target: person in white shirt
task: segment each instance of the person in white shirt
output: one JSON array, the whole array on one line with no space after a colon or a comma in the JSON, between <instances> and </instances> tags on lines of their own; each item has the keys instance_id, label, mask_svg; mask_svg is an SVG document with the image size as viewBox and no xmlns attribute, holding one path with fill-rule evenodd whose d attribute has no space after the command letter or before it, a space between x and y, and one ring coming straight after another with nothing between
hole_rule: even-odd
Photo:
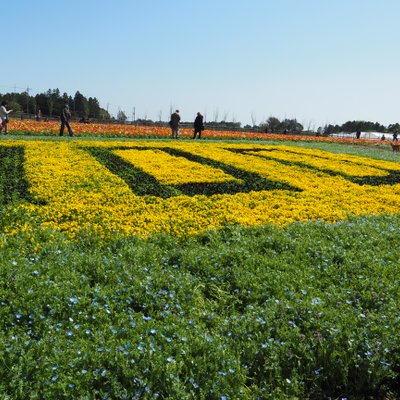
<instances>
[{"instance_id":1,"label":"person in white shirt","mask_svg":"<svg viewBox=\"0 0 400 400\"><path fill-rule=\"evenodd\" d=\"M4 128L4 134L7 135L8 133L7 124L8 126L8 114L12 112L14 110L8 110L6 109L7 103L6 99L1 102L0 109L0 133Z\"/></svg>"}]
</instances>

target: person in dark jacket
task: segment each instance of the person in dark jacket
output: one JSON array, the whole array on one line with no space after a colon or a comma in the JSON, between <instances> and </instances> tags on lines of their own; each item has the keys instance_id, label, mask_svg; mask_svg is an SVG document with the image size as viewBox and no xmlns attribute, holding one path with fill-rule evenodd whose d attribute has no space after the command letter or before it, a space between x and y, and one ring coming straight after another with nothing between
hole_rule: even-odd
<instances>
[{"instance_id":1,"label":"person in dark jacket","mask_svg":"<svg viewBox=\"0 0 400 400\"><path fill-rule=\"evenodd\" d=\"M204 130L203 117L200 112L198 112L194 122L194 134L193 139L195 139L198 133L198 138L201 139L201 132Z\"/></svg>"},{"instance_id":2,"label":"person in dark jacket","mask_svg":"<svg viewBox=\"0 0 400 400\"><path fill-rule=\"evenodd\" d=\"M179 110L176 110L171 116L169 124L171 129L172 134L170 135L174 138L179 138L179 126L180 120L181 118L179 114Z\"/></svg>"},{"instance_id":3,"label":"person in dark jacket","mask_svg":"<svg viewBox=\"0 0 400 400\"><path fill-rule=\"evenodd\" d=\"M66 127L67 127L69 134L70 138L71 137L73 136L73 132L72 130L69 122L71 118L71 113L69 107L70 106L66 103L62 109L60 115L61 126L60 127L60 136L63 136L65 126Z\"/></svg>"}]
</instances>

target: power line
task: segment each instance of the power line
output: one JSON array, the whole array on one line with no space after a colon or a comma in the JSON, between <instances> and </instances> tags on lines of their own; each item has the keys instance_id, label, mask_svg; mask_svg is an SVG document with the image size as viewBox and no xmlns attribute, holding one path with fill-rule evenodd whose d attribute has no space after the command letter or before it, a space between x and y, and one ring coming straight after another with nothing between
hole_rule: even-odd
<instances>
[{"instance_id":1,"label":"power line","mask_svg":"<svg viewBox=\"0 0 400 400\"><path fill-rule=\"evenodd\" d=\"M26 88L17 86L15 85L11 86L7 85L0 85L0 87L9 89L13 89L14 92L16 92L18 88L18 90L24 90L25 92ZM33 90L32 89L31 87L30 89L28 85L29 90Z\"/></svg>"}]
</instances>

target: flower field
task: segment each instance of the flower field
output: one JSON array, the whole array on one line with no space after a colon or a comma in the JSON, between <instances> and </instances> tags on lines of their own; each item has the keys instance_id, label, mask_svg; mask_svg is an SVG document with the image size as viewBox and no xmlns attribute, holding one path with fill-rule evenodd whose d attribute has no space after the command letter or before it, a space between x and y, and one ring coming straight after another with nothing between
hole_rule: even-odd
<instances>
[{"instance_id":1,"label":"flower field","mask_svg":"<svg viewBox=\"0 0 400 400\"><path fill-rule=\"evenodd\" d=\"M119 233L144 237L160 232L181 236L201 233L209 229L218 229L228 225L257 226L271 223L282 227L293 222L319 220L334 222L356 215L388 213L397 214L400 195L400 186L397 182L400 171L399 163L349 155L339 155L320 150L302 149L284 145L280 146L246 144L137 142L102 142L84 141L62 142L28 141L6 141L1 146L3 152L10 148L15 154L23 153L24 162L19 168L24 188L28 186L30 200L20 204L19 209L32 217L36 224L64 232L72 238L79 229L93 230L104 237ZM15 225L5 228L6 234L18 231ZM15 195L20 195L18 183Z\"/></svg>"},{"instance_id":2,"label":"flower field","mask_svg":"<svg viewBox=\"0 0 400 400\"><path fill-rule=\"evenodd\" d=\"M163 126L139 126L126 124L110 123L71 123L75 136L86 137L139 138L169 138L171 134L170 128ZM208 129L206 124L206 129L203 133L203 137L210 139L232 139L269 140L273 139L278 140L326 142L360 143L371 144L372 140L362 139L342 138L330 137L282 134L274 133L251 132L241 131L224 131ZM56 121L39 122L32 120L20 120L12 119L9 124L9 129L10 133L17 135L48 136L58 136L60 127L60 123ZM180 136L183 138L191 138L193 135L193 128L180 128ZM381 141L381 143L388 143L389 141Z\"/></svg>"},{"instance_id":3,"label":"flower field","mask_svg":"<svg viewBox=\"0 0 400 400\"><path fill-rule=\"evenodd\" d=\"M400 300L399 293L400 261L400 167L395 154L331 143L313 145L287 141L268 142L143 140L29 139L14 138L0 141L0 299L0 398L97 399L390 399L400 398L400 351Z\"/></svg>"}]
</instances>

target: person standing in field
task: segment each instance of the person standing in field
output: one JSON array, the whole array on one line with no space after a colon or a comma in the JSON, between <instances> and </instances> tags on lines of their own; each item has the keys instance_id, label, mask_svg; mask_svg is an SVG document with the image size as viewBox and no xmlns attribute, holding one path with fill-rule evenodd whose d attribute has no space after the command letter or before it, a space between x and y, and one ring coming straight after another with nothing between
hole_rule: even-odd
<instances>
[{"instance_id":1,"label":"person standing in field","mask_svg":"<svg viewBox=\"0 0 400 400\"><path fill-rule=\"evenodd\" d=\"M73 136L73 132L72 130L69 122L71 118L71 114L68 103L65 103L64 106L61 111L60 116L61 125L60 128L60 136L63 136L65 126L66 127L67 127L69 134L70 138L71 137Z\"/></svg>"},{"instance_id":2,"label":"person standing in field","mask_svg":"<svg viewBox=\"0 0 400 400\"><path fill-rule=\"evenodd\" d=\"M194 138L195 140L198 133L198 138L201 139L201 133L204 129L203 118L202 114L199 112L198 112L194 122L194 133L193 140Z\"/></svg>"},{"instance_id":3,"label":"person standing in field","mask_svg":"<svg viewBox=\"0 0 400 400\"><path fill-rule=\"evenodd\" d=\"M8 114L12 112L14 110L7 110L7 104L8 104L6 100L3 100L0 105L0 133L4 128L4 134L7 135L8 133L8 123L9 121Z\"/></svg>"},{"instance_id":4,"label":"person standing in field","mask_svg":"<svg viewBox=\"0 0 400 400\"><path fill-rule=\"evenodd\" d=\"M170 135L174 138L179 138L179 126L181 118L179 112L179 110L176 110L171 116L169 124L171 128L172 134Z\"/></svg>"}]
</instances>

